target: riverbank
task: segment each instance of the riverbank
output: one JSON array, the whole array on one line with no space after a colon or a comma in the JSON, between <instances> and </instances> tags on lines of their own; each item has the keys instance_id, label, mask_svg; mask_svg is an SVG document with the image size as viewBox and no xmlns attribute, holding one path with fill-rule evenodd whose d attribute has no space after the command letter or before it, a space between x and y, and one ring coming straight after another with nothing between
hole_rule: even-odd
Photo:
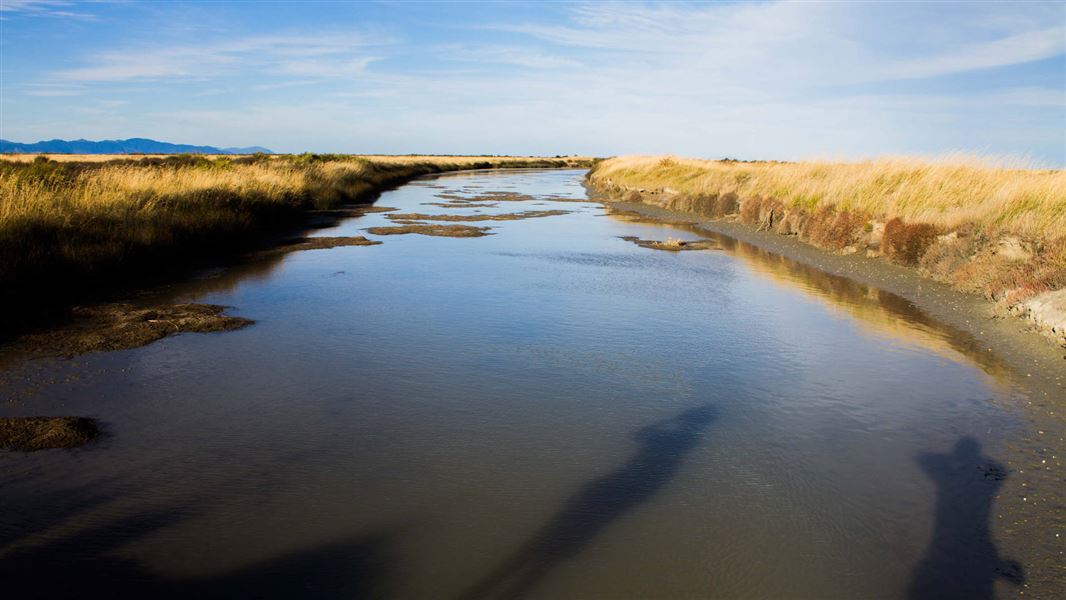
<instances>
[{"instance_id":1,"label":"riverbank","mask_svg":"<svg viewBox=\"0 0 1066 600\"><path fill-rule=\"evenodd\" d=\"M1066 176L1065 172L999 168L963 163L924 163L912 160L887 160L852 164L709 161L663 157L619 157L596 164L587 176L592 187L610 198L651 205L710 221L732 223L795 238L818 249L841 255L857 255L898 265L962 292L992 300L1000 312L1024 316L1059 344L1066 344L1066 228Z\"/></svg>"},{"instance_id":2,"label":"riverbank","mask_svg":"<svg viewBox=\"0 0 1066 600\"><path fill-rule=\"evenodd\" d=\"M368 202L380 191L423 175L468 169L586 167L593 161L587 158L378 156L318 155L278 156L257 155L234 158L190 156L116 158L112 160L80 157L10 157L0 161L0 287L6 290L0 306L0 324L5 330L42 312L61 311L73 303L141 277L181 269L255 248L279 233L298 227L302 216L314 210L331 209L344 204Z\"/></svg>"},{"instance_id":3,"label":"riverbank","mask_svg":"<svg viewBox=\"0 0 1066 600\"><path fill-rule=\"evenodd\" d=\"M918 326L898 335L904 346L917 340L932 354L949 357L955 352L1007 389L1016 389L1027 426L1016 430L1015 437L996 448L1012 477L1007 489L996 497L998 527L1005 547L1017 547L1013 552L1020 555L1027 540L1047 540L1045 530L1061 530L1066 516L1057 508L1063 505L1061 450L1066 430L1063 400L1066 396L1066 350L1049 343L1024 322L1004 314L1000 308L981 297L952 289L948 284L929 280L912 268L865 255L827 252L797 238L755 228L738 220L709 219L647 203L611 200L597 193L597 199L605 202L608 216L631 222L661 224L705 238L787 288L799 288L846 312L862 329L893 337L895 328L906 324ZM1044 592L1063 588L1057 539L1035 560L1025 562L1025 593L1037 597L1058 597ZM872 314L859 308L871 300L881 307ZM893 380L886 390L902 385L902 380ZM1037 519L1030 511L1034 506L1042 507Z\"/></svg>"}]
</instances>

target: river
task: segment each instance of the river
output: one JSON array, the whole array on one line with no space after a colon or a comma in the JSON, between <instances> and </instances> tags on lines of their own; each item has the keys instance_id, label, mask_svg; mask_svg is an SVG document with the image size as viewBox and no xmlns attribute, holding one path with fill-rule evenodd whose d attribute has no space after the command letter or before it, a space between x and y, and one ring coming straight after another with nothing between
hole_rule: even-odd
<instances>
[{"instance_id":1,"label":"river","mask_svg":"<svg viewBox=\"0 0 1066 600\"><path fill-rule=\"evenodd\" d=\"M1025 578L1026 539L1004 544L997 501L1014 475L1007 467L1012 440L1027 436L1026 388L991 354L900 298L719 235L710 250L673 252L644 248L620 237L705 239L682 226L653 222L588 201L580 170L466 172L418 180L382 195L376 205L430 214L489 214L558 209L569 214L485 223L492 235L474 238L366 234L365 228L392 224L385 212L351 218L313 235L367 235L382 245L305 251L211 272L141 298L218 303L257 324L231 333L177 335L138 349L11 365L1 388L7 415L70 414L99 418L108 435L85 449L0 454L0 570L6 591L112 597L547 598L883 598L1011 595ZM490 192L528 195L474 208L435 207L455 197L492 201Z\"/></svg>"}]
</instances>

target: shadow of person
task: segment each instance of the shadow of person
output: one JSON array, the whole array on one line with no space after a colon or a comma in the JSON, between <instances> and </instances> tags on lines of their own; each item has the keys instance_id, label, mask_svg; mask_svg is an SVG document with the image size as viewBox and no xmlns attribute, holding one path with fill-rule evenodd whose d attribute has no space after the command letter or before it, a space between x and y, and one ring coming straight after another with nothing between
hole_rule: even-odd
<instances>
[{"instance_id":1,"label":"shadow of person","mask_svg":"<svg viewBox=\"0 0 1066 600\"><path fill-rule=\"evenodd\" d=\"M957 442L951 453L922 455L916 460L937 486L934 530L926 555L915 569L908 596L914 600L936 599L943 600L956 598L971 600L989 599L993 597L993 587L996 580L1002 578L1017 584L1024 582L1023 570L1018 563L1000 558L989 531L991 506L996 492L1006 477L1006 468L980 453L980 445L972 437L964 437Z\"/></svg>"},{"instance_id":2,"label":"shadow of person","mask_svg":"<svg viewBox=\"0 0 1066 600\"><path fill-rule=\"evenodd\" d=\"M638 452L618 469L585 485L530 539L493 571L460 596L462 600L485 598L519 598L529 593L554 567L576 555L607 526L649 499L673 477L687 454L696 447L704 429L716 418L716 409L710 405L701 405L687 410L672 418L643 427L634 436L639 444Z\"/></svg>"}]
</instances>

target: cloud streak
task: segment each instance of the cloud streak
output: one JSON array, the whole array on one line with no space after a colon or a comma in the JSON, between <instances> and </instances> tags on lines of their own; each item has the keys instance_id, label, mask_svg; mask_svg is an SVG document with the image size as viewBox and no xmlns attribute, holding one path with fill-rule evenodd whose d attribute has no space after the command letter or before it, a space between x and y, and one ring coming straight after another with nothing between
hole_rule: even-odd
<instances>
[{"instance_id":1,"label":"cloud streak","mask_svg":"<svg viewBox=\"0 0 1066 600\"><path fill-rule=\"evenodd\" d=\"M91 55L88 66L54 72L50 80L56 82L118 82L138 80L161 80L168 79L205 80L238 74L243 71L254 71L262 74L323 77L348 77L362 73L368 64L378 58L358 54L384 41L360 34L329 36L312 35L298 36L255 36L238 40L165 48L130 48Z\"/></svg>"},{"instance_id":2,"label":"cloud streak","mask_svg":"<svg viewBox=\"0 0 1066 600\"><path fill-rule=\"evenodd\" d=\"M0 13L17 14L34 17L42 17L65 18L81 20L95 20L96 16L90 13L70 11L60 9L74 5L74 3L66 0L4 0L0 5ZM5 19L10 18L6 14Z\"/></svg>"}]
</instances>

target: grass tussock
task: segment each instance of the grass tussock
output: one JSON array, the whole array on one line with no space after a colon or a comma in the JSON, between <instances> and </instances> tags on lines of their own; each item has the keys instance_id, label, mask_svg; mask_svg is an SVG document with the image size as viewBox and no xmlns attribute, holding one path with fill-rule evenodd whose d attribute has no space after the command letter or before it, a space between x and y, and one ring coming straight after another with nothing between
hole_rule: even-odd
<instances>
[{"instance_id":1,"label":"grass tussock","mask_svg":"<svg viewBox=\"0 0 1066 600\"><path fill-rule=\"evenodd\" d=\"M300 212L363 201L378 191L420 175L464 169L587 166L590 160L577 158L362 156L305 154L293 156L233 156L57 157L6 157L0 161L0 285L9 301L15 297L36 298L79 285L98 284L139 271L156 271L198 256L213 255L230 248L246 248L255 237L296 225Z\"/></svg>"},{"instance_id":2,"label":"grass tussock","mask_svg":"<svg viewBox=\"0 0 1066 600\"><path fill-rule=\"evenodd\" d=\"M588 176L592 186L625 200L646 202L707 217L736 219L763 229L798 237L816 246L835 251L879 253L896 262L919 268L925 275L998 299L1017 299L1044 291L1066 287L1066 172L991 165L972 158L961 157L932 161L909 158L882 159L852 163L803 162L799 163L714 161L666 157L631 156L610 159L596 164Z\"/></svg>"}]
</instances>

